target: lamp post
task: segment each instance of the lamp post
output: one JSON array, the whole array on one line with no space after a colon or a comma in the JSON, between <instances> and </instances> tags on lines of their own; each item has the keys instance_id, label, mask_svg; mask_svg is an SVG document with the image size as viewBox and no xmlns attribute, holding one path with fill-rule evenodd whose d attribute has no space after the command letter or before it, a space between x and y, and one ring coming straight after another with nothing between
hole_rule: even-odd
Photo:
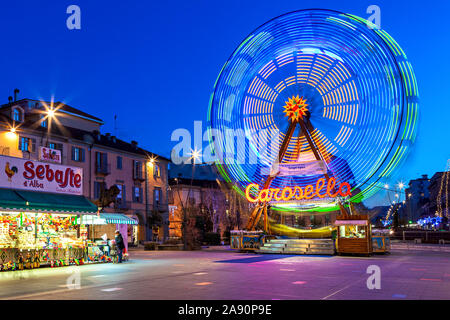
<instances>
[{"instance_id":1,"label":"lamp post","mask_svg":"<svg viewBox=\"0 0 450 320\"><path fill-rule=\"evenodd\" d=\"M47 133L46 146L48 146L49 139L51 132L51 127L52 121L56 116L56 110L52 108L54 107L52 105L48 108L46 108L46 117L44 117L43 121L44 121L48 120Z\"/></svg>"},{"instance_id":2,"label":"lamp post","mask_svg":"<svg viewBox=\"0 0 450 320\"><path fill-rule=\"evenodd\" d=\"M183 242L184 250L188 249L187 248L186 230L187 224L186 206L187 205L189 200L194 178L195 172L196 159L197 160L199 160L201 156L201 150L200 150L195 149L191 151L189 160L192 160L192 170L191 179L188 192L186 199L186 205L184 205L183 206L183 201L182 196L179 195L180 201L182 208L183 220L182 224L183 238ZM178 186L178 178L176 181ZM177 189L179 193L179 188L177 188Z\"/></svg>"}]
</instances>

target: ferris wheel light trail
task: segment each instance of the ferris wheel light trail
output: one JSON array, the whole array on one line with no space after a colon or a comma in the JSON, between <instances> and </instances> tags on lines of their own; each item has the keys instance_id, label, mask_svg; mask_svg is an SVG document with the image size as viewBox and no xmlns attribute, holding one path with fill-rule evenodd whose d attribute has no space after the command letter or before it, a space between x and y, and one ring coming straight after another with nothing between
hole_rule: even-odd
<instances>
[{"instance_id":1,"label":"ferris wheel light trail","mask_svg":"<svg viewBox=\"0 0 450 320\"><path fill-rule=\"evenodd\" d=\"M413 70L404 52L391 36L383 30L368 28L366 20L353 15L330 10L313 9L291 12L272 19L252 32L232 54L222 69L214 87L208 114L209 128L221 132L228 130L245 132L245 141L236 141L246 150L245 159L257 159L256 163L250 161L238 162L229 155L217 160L218 170L226 181L234 182L241 195L251 183L258 183L263 190L267 183L273 188L281 189L291 186L305 187L316 183L320 174L277 175L268 179L268 169L278 162L282 166L290 163L310 164L317 160L326 164L325 173L336 179L336 184L349 181L352 191L351 202L360 202L381 189L382 181L386 181L404 160L416 137L418 114L418 90ZM324 198L314 202L291 204L276 202L271 204L275 210L304 211L331 211L337 208L334 199ZM234 142L225 134L214 136L208 134L215 150L225 150L227 145ZM404 183L398 186L401 191L404 187Z\"/></svg>"}]
</instances>

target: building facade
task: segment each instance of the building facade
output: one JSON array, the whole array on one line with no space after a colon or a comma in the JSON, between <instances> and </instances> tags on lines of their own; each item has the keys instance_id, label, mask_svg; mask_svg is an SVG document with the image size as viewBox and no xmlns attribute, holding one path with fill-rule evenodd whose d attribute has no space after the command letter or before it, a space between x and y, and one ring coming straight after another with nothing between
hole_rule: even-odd
<instances>
[{"instance_id":1,"label":"building facade","mask_svg":"<svg viewBox=\"0 0 450 320\"><path fill-rule=\"evenodd\" d=\"M430 197L429 188L430 184L430 180L427 175L422 175L422 177L417 179L411 180L409 181L408 188L405 189L405 203L404 210L401 211L403 217L408 221L416 222L424 213L423 207L428 201Z\"/></svg>"},{"instance_id":2,"label":"building facade","mask_svg":"<svg viewBox=\"0 0 450 320\"><path fill-rule=\"evenodd\" d=\"M170 186L169 197L169 235L173 238L182 238L183 235L182 226L184 218L186 223L194 223L195 217L200 216L204 217L206 224L205 228L207 232L214 232L224 236L225 232L231 228L236 224L235 210L233 207L233 201L226 189L220 186L224 186L215 170L215 166L208 164L196 164L194 169L192 164L177 165L171 164L169 175L170 177L169 182Z\"/></svg>"},{"instance_id":3,"label":"building facade","mask_svg":"<svg viewBox=\"0 0 450 320\"><path fill-rule=\"evenodd\" d=\"M435 215L448 218L450 214L449 206L450 194L449 189L450 171L445 171L443 172L437 172L433 175L431 179L428 187L429 195L429 203L427 207L428 215L434 216Z\"/></svg>"},{"instance_id":4,"label":"building facade","mask_svg":"<svg viewBox=\"0 0 450 320\"><path fill-rule=\"evenodd\" d=\"M102 134L101 127L104 123L101 119L60 102L49 102L30 99L10 99L9 103L0 106L0 155L46 162L52 162L83 169L83 195L99 206L101 211L107 213L122 213L138 221L138 227L128 226L128 241L132 244L152 240L163 241L168 235L168 168L169 160L139 147L136 141L126 142L108 133Z\"/></svg>"}]
</instances>

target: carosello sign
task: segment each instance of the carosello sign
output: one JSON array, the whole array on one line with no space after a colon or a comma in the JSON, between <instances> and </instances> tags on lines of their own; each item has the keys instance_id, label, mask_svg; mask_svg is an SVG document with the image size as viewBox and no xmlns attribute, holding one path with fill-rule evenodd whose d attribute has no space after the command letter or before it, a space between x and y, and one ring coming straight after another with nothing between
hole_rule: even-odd
<instances>
[{"instance_id":1,"label":"carosello sign","mask_svg":"<svg viewBox=\"0 0 450 320\"><path fill-rule=\"evenodd\" d=\"M286 187L282 189L276 188L269 188L261 190L258 184L249 184L246 188L245 192L247 200L254 203L259 202L286 201L292 201L305 199L320 198L328 197L333 198L340 196L345 197L351 195L351 187L349 183L343 181L337 188L335 178L331 178L326 181L323 177L317 180L316 185L307 185L304 189L298 186Z\"/></svg>"},{"instance_id":2,"label":"carosello sign","mask_svg":"<svg viewBox=\"0 0 450 320\"><path fill-rule=\"evenodd\" d=\"M50 192L82 195L83 173L82 168L52 164L53 163L46 163L24 159L10 157L0 156L0 187L16 189L24 189L34 191Z\"/></svg>"}]
</instances>

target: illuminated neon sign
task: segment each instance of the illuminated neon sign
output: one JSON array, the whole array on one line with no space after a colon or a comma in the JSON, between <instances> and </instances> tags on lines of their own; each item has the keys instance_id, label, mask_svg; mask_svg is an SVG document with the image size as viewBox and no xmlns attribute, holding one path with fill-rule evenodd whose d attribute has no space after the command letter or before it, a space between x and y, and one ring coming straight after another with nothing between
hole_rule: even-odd
<instances>
[{"instance_id":1,"label":"illuminated neon sign","mask_svg":"<svg viewBox=\"0 0 450 320\"><path fill-rule=\"evenodd\" d=\"M282 189L276 188L269 188L259 191L259 185L257 184L249 184L246 188L245 192L247 200L254 203L258 202L283 201L307 199L311 199L315 197L322 198L327 197L334 198L338 196L346 197L351 195L351 187L349 183L345 182L340 184L337 192L335 192L336 178L331 178L326 182L324 178L322 178L317 180L316 186L310 185L305 186L304 189L298 186L290 187L286 187ZM253 196L251 193L254 188L258 192L258 196ZM322 189L325 192L321 193ZM326 184L326 190L324 188Z\"/></svg>"}]
</instances>

